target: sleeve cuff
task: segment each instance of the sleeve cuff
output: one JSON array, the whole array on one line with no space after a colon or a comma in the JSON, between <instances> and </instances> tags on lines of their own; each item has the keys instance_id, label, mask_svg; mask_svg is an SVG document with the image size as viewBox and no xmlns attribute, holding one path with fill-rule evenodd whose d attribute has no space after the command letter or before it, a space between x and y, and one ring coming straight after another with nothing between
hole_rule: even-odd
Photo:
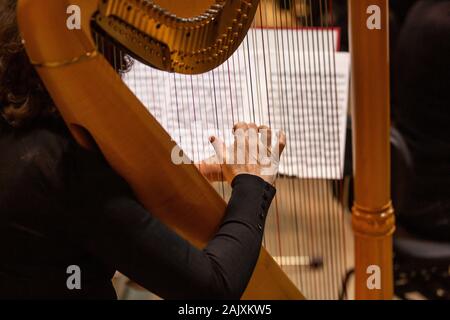
<instances>
[{"instance_id":1,"label":"sleeve cuff","mask_svg":"<svg viewBox=\"0 0 450 320\"><path fill-rule=\"evenodd\" d=\"M272 185L256 175L246 174L240 174L235 177L232 182L233 192L227 210L227 216L226 220L230 219L234 220L235 219L247 222L257 228L259 232L263 232L268 211L272 201L276 193L276 189Z\"/></svg>"},{"instance_id":2,"label":"sleeve cuff","mask_svg":"<svg viewBox=\"0 0 450 320\"><path fill-rule=\"evenodd\" d=\"M276 192L276 191L275 187L260 177L255 175L249 174L237 174L232 181L231 185L233 189L237 186L240 185L250 186L255 187L260 187L264 189L268 194L272 195L272 199Z\"/></svg>"}]
</instances>

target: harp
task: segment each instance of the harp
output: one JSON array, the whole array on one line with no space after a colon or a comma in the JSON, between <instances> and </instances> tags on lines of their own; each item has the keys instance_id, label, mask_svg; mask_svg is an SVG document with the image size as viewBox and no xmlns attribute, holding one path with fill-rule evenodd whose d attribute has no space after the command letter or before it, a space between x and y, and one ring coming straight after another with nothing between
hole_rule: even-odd
<instances>
[{"instance_id":1,"label":"harp","mask_svg":"<svg viewBox=\"0 0 450 320\"><path fill-rule=\"evenodd\" d=\"M86 148L98 147L115 170L127 180L141 202L147 209L194 245L201 247L211 238L220 223L225 207L225 191L219 194L192 165L177 165L170 159L176 144L156 119L127 87L106 60L98 43L107 39L139 61L161 71L187 75L201 74L228 63L247 35L255 17L259 26L271 22L275 29L296 28L312 25L311 5L319 3L321 13L330 12L332 1L291 1L302 5L297 10L304 11L305 22L299 23L286 11L279 15L264 10L263 5L273 1L243 0L150 1L140 0L20 0L18 10L19 24L28 54L76 140ZM390 203L389 146L388 10L387 0L349 0L349 15L351 24L352 98L353 111L355 198L352 217L355 248L356 297L363 299L390 299L393 293L391 236L394 229L393 211ZM296 226L290 231L280 231L274 245L266 238L266 247L281 247L282 242L291 243L298 256L288 259L279 251L278 263L263 247L255 270L243 298L252 299L303 299L303 293L312 298L336 298L340 281L347 266L333 262L347 253L343 245L343 205L324 202L328 181L318 179L299 180L289 176L289 172L279 183L274 219L268 222L275 229L280 228L276 220L287 219L284 224ZM314 251L318 247L329 253L329 266L322 276L300 272L301 266L288 270L290 264L297 265L302 251ZM304 212L303 221L319 239L328 233L337 235L317 245L298 232L297 212ZM299 197L294 191L307 190L307 196L314 195L319 204L319 226L307 225L313 218L311 199ZM81 18L80 28L68 28L67 13L70 8L79 11ZM381 283L374 288L367 286L368 270L374 266L378 268ZM372 29L366 24L372 7L382 27ZM331 67L334 53L329 49L327 55L317 56L316 65L324 61ZM298 45L292 35L290 40L279 39L277 43L282 51L284 43ZM312 43L327 42L322 38L310 38ZM288 84L287 80L279 83L282 93ZM283 212L289 210L295 213L288 219ZM323 28L331 23L320 20ZM157 181L165 181L167 186L160 186ZM302 69L293 59L295 68ZM286 239L284 232L291 233Z\"/></svg>"}]
</instances>

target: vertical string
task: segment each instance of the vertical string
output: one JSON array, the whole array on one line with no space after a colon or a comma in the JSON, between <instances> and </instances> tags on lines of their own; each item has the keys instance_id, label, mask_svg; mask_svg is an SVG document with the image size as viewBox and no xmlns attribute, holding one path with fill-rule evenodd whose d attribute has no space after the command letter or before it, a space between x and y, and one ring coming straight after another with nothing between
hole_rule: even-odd
<instances>
[{"instance_id":1,"label":"vertical string","mask_svg":"<svg viewBox=\"0 0 450 320\"><path fill-rule=\"evenodd\" d=\"M300 54L298 33L301 32L296 15L296 0L292 0L291 4L293 7L292 13L294 16L291 26L291 32L292 52L294 56L293 64L295 77L294 80L296 88L292 87L292 98L296 98L293 113L290 117L294 123L295 129L295 135L290 143L294 145L294 150L292 155L296 160L297 175L305 176L304 168L300 165L305 156L300 142L305 138L304 130L305 126L300 123L300 120L304 118L303 113L304 96L302 90L302 78L299 63L300 63L299 52ZM305 225L304 219L306 212L306 200L304 197L305 191L298 176L293 180L294 204L294 221L297 249L297 257L305 256L309 250L308 237L301 233L300 228ZM301 284L309 293L311 291L310 282L306 280L304 273L301 266L297 266L297 272L300 278ZM299 131L303 130L303 134Z\"/></svg>"},{"instance_id":2,"label":"vertical string","mask_svg":"<svg viewBox=\"0 0 450 320\"><path fill-rule=\"evenodd\" d=\"M298 88L301 81L301 75L298 56L299 50L298 37L299 27L296 16L296 1L290 1L291 8L290 9L293 16L291 24L290 37L292 46L289 50L293 55L293 62L290 63L294 70L294 83L291 84L292 115L289 116L293 124L294 130L291 131L292 136L290 143L295 147L291 149L293 159L296 159L296 171L291 182L294 195L294 223L296 237L297 253L298 258L308 255L307 241L304 240L308 238L300 230L305 224L304 218L307 211L307 200L304 196L304 191L300 180L300 176L305 176L304 170L300 168L300 164L304 156L301 141L304 137L299 131L306 126L300 124L300 118L299 113L303 113L303 95L300 89L300 94ZM303 290L309 293L311 290L310 283L305 276L302 265L298 265L296 268L301 280ZM294 170L294 163L292 163L292 170ZM297 39L293 36L297 34ZM300 95L300 101L297 100Z\"/></svg>"},{"instance_id":3,"label":"vertical string","mask_svg":"<svg viewBox=\"0 0 450 320\"><path fill-rule=\"evenodd\" d=\"M333 140L336 141L337 147L336 155L339 171L339 177L343 180L343 176L342 167L343 169L342 159L340 155L341 151L340 128L340 111L338 101L336 59L335 34L333 30L331 34L332 36L332 53L330 61L331 67L334 72L334 77L330 80L332 83L332 108L335 114L335 118L334 129L338 136L338 137ZM345 221L345 209L342 201L337 203L335 213L337 218L336 220L338 224L338 238L339 243L338 247L339 253L337 257L341 262L339 271L338 272L338 279L342 279L346 273L347 263L345 231L344 225ZM329 10L330 24L334 27L333 8L333 0L329 0L329 9L326 7L327 11ZM340 188L339 193L343 195L342 184L338 184ZM327 6L327 2L324 4Z\"/></svg>"},{"instance_id":4,"label":"vertical string","mask_svg":"<svg viewBox=\"0 0 450 320\"><path fill-rule=\"evenodd\" d=\"M313 44L310 27L313 27L312 8L311 0L309 3L304 2L308 7L308 14L306 18L307 25L306 34L306 42L303 37L303 45L306 45L306 51L304 47L303 62L304 70L308 72L310 76L305 75L306 80L305 83L307 105L306 106L306 120L305 127L311 129L308 133L308 142L312 142L312 145L307 146L308 157L305 160L309 162L315 157L317 156L316 135L314 109L314 95L312 78L314 71L311 64L311 55L313 54L314 48L310 48L310 43ZM315 171L313 166L310 167L307 162L308 170L310 173L308 181L310 193L309 194L310 218L310 223L311 237L316 240L313 246L313 251L308 254L316 255L317 246L320 250L323 246L320 231L320 212L316 212L318 207L316 202L319 200L319 193L317 184L313 177L317 174ZM323 281L321 281L319 275L316 275L314 280L315 284L315 287L320 289ZM313 292L313 297L318 297L318 292ZM308 57L308 65L306 62L306 57ZM315 221L319 216L319 222Z\"/></svg>"},{"instance_id":5,"label":"vertical string","mask_svg":"<svg viewBox=\"0 0 450 320\"><path fill-rule=\"evenodd\" d=\"M329 158L330 175L335 178L337 173L336 171L335 154L336 137L339 141L339 136L336 136L334 124L337 120L333 112L333 92L331 82L331 73L336 73L336 70L331 68L331 60L335 53L335 52L331 50L329 40L330 25L328 11L327 0L324 0L324 4L321 3L321 15L326 21L321 23L325 33L322 37L322 41L323 45L326 49L324 53L324 67L329 69L325 78L326 96L325 116L327 120L328 138L330 149L326 150L332 152L325 155L328 160ZM328 221L330 237L331 258L333 274L332 299L336 299L339 291L340 268L339 245L337 234L338 230L337 229L339 223L336 219L336 207L334 203L335 202L331 195L327 196L328 215ZM333 179L326 183L330 184L333 189ZM328 186L328 193L331 193Z\"/></svg>"},{"instance_id":6,"label":"vertical string","mask_svg":"<svg viewBox=\"0 0 450 320\"><path fill-rule=\"evenodd\" d=\"M284 17L285 23L283 23L283 11L280 9L280 26L283 36L282 41L282 45L287 47L283 51L283 73L285 77L286 108L282 108L285 120L284 126L290 135L290 143L288 148L290 157L287 158L288 174L287 181L288 199L289 207L285 214L289 220L293 219L294 223L288 222L285 226L296 226L297 207L296 198L297 191L295 181L296 174L293 171L293 148L291 147L297 145L296 129L291 127L292 120L295 118L295 114L291 114L298 105L296 101L294 101L294 90L293 75L291 72L291 67L294 67L294 75L296 74L295 69L295 62L291 59L293 52L291 45L293 46L292 27L292 24L288 26L289 20L293 20L291 15L290 19L288 13L291 12L291 8L285 3ZM298 247L299 235L291 230L288 230L288 234L291 234L289 241L291 247L289 251L291 255L296 252L298 252L295 247ZM297 266L296 278L297 276L297 282L300 282L299 275L300 269ZM293 215L288 216L289 213L293 213Z\"/></svg>"},{"instance_id":7,"label":"vertical string","mask_svg":"<svg viewBox=\"0 0 450 320\"><path fill-rule=\"evenodd\" d=\"M328 93L324 84L324 79L327 75L327 71L325 67L325 46L323 42L324 38L322 35L322 51L317 54L315 58L318 68L320 92L320 114L318 118L320 121L321 132L320 134L323 145L320 149L322 151L320 156L323 169L321 175L329 178L330 174L328 159L326 152L327 142L330 138L326 131L330 129L329 120L326 114ZM333 273L335 262L332 246L333 241L330 232L331 228L330 217L331 208L330 207L330 197L327 192L329 185L328 179L321 179L320 181L322 197L321 198L321 202L323 205L322 210L323 227L325 225L324 232L327 232L325 239L325 246L324 246L328 260L326 271L327 277L327 298L331 299L334 293L338 290L335 284L336 278ZM319 0L319 20L316 24L324 31L322 0ZM318 47L320 44L319 33L316 33L316 43Z\"/></svg>"}]
</instances>

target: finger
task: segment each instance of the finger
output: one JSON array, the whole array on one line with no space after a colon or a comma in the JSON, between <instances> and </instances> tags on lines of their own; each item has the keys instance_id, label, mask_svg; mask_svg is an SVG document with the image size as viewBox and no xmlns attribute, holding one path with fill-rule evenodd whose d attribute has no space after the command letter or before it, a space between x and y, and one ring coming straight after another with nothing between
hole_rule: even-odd
<instances>
[{"instance_id":1,"label":"finger","mask_svg":"<svg viewBox=\"0 0 450 320\"><path fill-rule=\"evenodd\" d=\"M226 148L226 146L224 142L220 139L213 136L211 136L210 139L209 139L216 153L218 159L220 163L224 163Z\"/></svg>"},{"instance_id":2,"label":"finger","mask_svg":"<svg viewBox=\"0 0 450 320\"><path fill-rule=\"evenodd\" d=\"M284 131L280 130L277 134L278 140L278 156L282 156L281 155L286 146L286 133L285 135Z\"/></svg>"},{"instance_id":3,"label":"finger","mask_svg":"<svg viewBox=\"0 0 450 320\"><path fill-rule=\"evenodd\" d=\"M258 128L255 123L252 123L248 125L249 128L247 132L246 141L247 143L246 150L248 153L248 163L251 164L257 164L258 160L258 156L260 151L259 149L260 145L259 141Z\"/></svg>"},{"instance_id":4,"label":"finger","mask_svg":"<svg viewBox=\"0 0 450 320\"><path fill-rule=\"evenodd\" d=\"M234 135L237 131L241 130L245 132L248 128L248 127L247 123L243 122L240 122L236 123L233 127L233 133Z\"/></svg>"},{"instance_id":5,"label":"finger","mask_svg":"<svg viewBox=\"0 0 450 320\"><path fill-rule=\"evenodd\" d=\"M245 132L242 128L240 128L235 131L234 138L233 155L232 155L234 163L242 165L248 162L246 160L248 144L247 138Z\"/></svg>"},{"instance_id":6,"label":"finger","mask_svg":"<svg viewBox=\"0 0 450 320\"><path fill-rule=\"evenodd\" d=\"M258 130L258 126L254 123L251 123L247 124L248 129L250 130L250 129L255 131L256 133Z\"/></svg>"},{"instance_id":7,"label":"finger","mask_svg":"<svg viewBox=\"0 0 450 320\"><path fill-rule=\"evenodd\" d=\"M266 150L265 150L268 155L270 155L271 151L272 139L272 133L271 128L265 125L262 125L258 127L258 132L260 133L261 141Z\"/></svg>"},{"instance_id":8,"label":"finger","mask_svg":"<svg viewBox=\"0 0 450 320\"><path fill-rule=\"evenodd\" d=\"M247 147L246 149L248 153L248 159L250 164L254 164L258 157L259 152L258 133L258 126L254 123L250 123L246 126L248 126L247 135Z\"/></svg>"}]
</instances>

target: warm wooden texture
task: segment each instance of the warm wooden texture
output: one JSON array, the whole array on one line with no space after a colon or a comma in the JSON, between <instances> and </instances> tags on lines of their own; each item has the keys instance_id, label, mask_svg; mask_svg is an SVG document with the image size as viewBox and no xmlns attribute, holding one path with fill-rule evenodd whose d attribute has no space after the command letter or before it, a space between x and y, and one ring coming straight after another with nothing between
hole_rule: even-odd
<instances>
[{"instance_id":1,"label":"warm wooden texture","mask_svg":"<svg viewBox=\"0 0 450 320\"><path fill-rule=\"evenodd\" d=\"M196 246L201 247L213 236L223 216L226 204L193 165L175 166L171 160L171 152L175 145L167 133L125 85L102 56L98 55L94 58L73 64L54 68L38 68L39 73L73 134L81 144L89 146L86 131L91 135L113 168L126 179L144 206L156 216ZM34 62L49 62L64 61L82 55L95 49L90 33L89 19L96 7L95 1L87 0L60 1L54 0L20 0L18 15L20 28L26 43L27 52ZM259 261L244 298L259 299L299 299L303 298L298 290L263 248ZM67 30L66 25L66 9L69 4L77 4L82 8L83 30Z\"/></svg>"},{"instance_id":2,"label":"warm wooden texture","mask_svg":"<svg viewBox=\"0 0 450 320\"><path fill-rule=\"evenodd\" d=\"M353 209L353 227L355 235L355 243L356 299L391 299L393 295L392 242L392 234L395 228L393 211L390 198L390 163L389 130L390 126L389 109L390 102L389 95L389 12L387 0L349 0L349 14L351 26L353 137L355 193L355 203ZM367 268L372 265L378 265L381 269L381 290L367 288ZM377 5L381 10L381 29L368 30L366 23L369 16L366 9L372 5Z\"/></svg>"}]
</instances>

